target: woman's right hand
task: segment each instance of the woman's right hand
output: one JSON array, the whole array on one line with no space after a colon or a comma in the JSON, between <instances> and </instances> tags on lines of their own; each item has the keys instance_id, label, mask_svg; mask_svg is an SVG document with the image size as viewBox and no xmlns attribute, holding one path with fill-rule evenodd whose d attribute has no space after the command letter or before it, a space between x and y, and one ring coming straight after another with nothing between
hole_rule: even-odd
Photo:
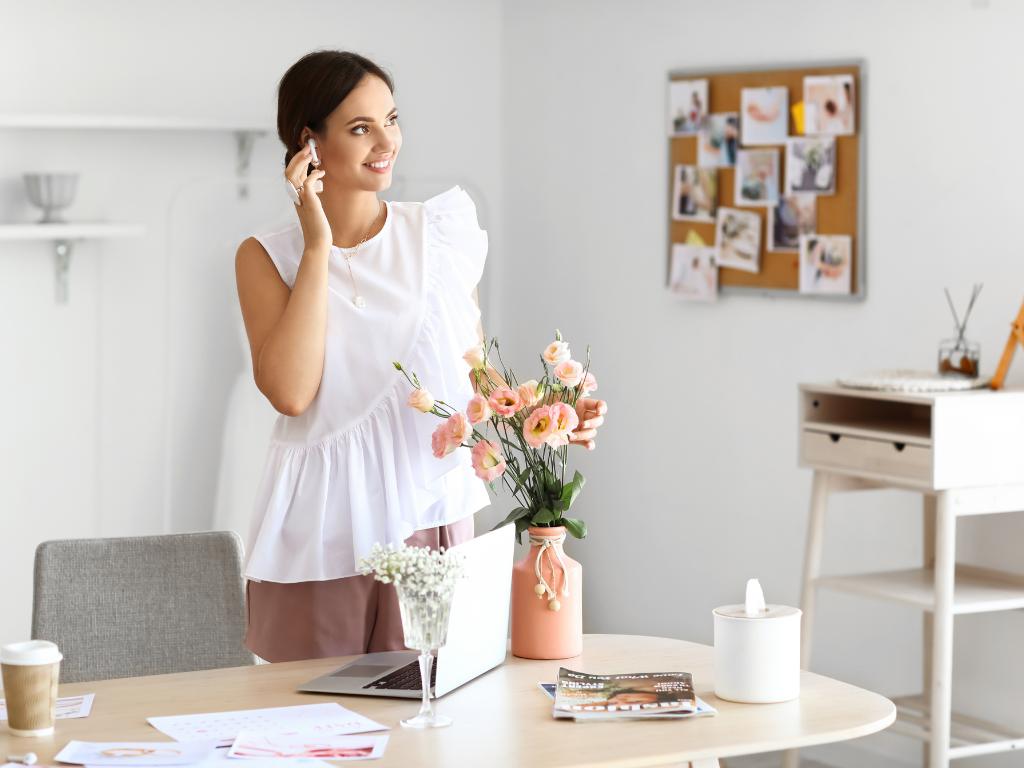
<instances>
[{"instance_id":1,"label":"woman's right hand","mask_svg":"<svg viewBox=\"0 0 1024 768\"><path fill-rule=\"evenodd\" d=\"M310 148L306 146L292 158L285 170L284 176L290 184L297 189L301 203L295 206L302 230L305 249L315 248L329 250L333 242L330 226L322 207L318 194L323 188L321 180L327 171L318 168L307 174L307 169L310 163Z\"/></svg>"}]
</instances>

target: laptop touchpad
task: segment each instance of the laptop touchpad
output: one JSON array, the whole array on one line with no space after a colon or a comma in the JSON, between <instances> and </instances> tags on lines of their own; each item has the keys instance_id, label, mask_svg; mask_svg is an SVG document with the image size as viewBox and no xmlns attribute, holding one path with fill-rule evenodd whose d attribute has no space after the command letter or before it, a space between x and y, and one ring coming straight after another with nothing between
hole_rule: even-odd
<instances>
[{"instance_id":1,"label":"laptop touchpad","mask_svg":"<svg viewBox=\"0 0 1024 768\"><path fill-rule=\"evenodd\" d=\"M376 678L390 671L395 666L369 665L356 663L342 668L330 674L331 677L341 677Z\"/></svg>"}]
</instances>

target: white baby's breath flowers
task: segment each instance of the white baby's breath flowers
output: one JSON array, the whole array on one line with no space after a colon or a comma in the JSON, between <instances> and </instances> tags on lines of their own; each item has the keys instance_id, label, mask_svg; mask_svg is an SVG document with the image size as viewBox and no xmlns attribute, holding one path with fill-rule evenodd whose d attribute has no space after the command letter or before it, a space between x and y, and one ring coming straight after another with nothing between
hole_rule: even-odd
<instances>
[{"instance_id":1,"label":"white baby's breath flowers","mask_svg":"<svg viewBox=\"0 0 1024 768\"><path fill-rule=\"evenodd\" d=\"M360 559L359 573L374 575L375 579L384 583L394 583L410 596L421 596L431 594L445 594L453 589L457 580L463 575L464 565L461 555L450 550L433 550L428 547L411 547L403 543L397 548L389 544L385 547L376 542L367 557Z\"/></svg>"}]
</instances>

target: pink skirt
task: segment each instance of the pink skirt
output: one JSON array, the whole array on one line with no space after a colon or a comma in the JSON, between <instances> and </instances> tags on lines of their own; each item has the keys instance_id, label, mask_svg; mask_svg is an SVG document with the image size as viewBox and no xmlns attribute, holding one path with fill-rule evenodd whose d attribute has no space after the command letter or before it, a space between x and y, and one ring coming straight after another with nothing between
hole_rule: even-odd
<instances>
[{"instance_id":1,"label":"pink skirt","mask_svg":"<svg viewBox=\"0 0 1024 768\"><path fill-rule=\"evenodd\" d=\"M380 583L371 575L358 575L334 580L288 583L246 580L247 625L244 643L248 649L264 660L278 662L406 649L396 592L393 585ZM474 537L473 515L449 525L417 531L405 541L411 546L451 547Z\"/></svg>"}]
</instances>

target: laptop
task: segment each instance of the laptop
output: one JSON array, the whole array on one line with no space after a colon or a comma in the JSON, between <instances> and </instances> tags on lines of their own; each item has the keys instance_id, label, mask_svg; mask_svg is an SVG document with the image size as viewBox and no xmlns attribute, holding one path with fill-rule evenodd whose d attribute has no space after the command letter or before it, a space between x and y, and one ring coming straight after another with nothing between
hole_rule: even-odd
<instances>
[{"instance_id":1,"label":"laptop","mask_svg":"<svg viewBox=\"0 0 1024 768\"><path fill-rule=\"evenodd\" d=\"M455 587L446 644L438 650L431 672L431 698L438 698L497 666L506 660L514 537L514 526L507 525L451 548L463 554L465 566L464 574ZM304 692L415 698L421 698L421 677L417 651L396 651L366 654L334 671L303 684L298 690Z\"/></svg>"}]
</instances>

